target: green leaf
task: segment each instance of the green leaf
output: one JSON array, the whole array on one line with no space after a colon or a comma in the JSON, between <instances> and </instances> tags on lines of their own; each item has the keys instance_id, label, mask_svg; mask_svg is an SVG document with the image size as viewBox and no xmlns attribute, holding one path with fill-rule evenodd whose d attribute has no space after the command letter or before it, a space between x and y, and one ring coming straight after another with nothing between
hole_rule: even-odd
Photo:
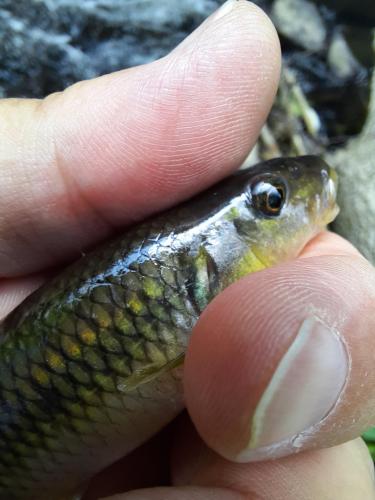
<instances>
[{"instance_id":1,"label":"green leaf","mask_svg":"<svg viewBox=\"0 0 375 500\"><path fill-rule=\"evenodd\" d=\"M363 438L366 442L375 443L375 427L368 429L362 436Z\"/></svg>"},{"instance_id":2,"label":"green leaf","mask_svg":"<svg viewBox=\"0 0 375 500\"><path fill-rule=\"evenodd\" d=\"M375 462L375 443L366 443L371 456L374 462Z\"/></svg>"}]
</instances>

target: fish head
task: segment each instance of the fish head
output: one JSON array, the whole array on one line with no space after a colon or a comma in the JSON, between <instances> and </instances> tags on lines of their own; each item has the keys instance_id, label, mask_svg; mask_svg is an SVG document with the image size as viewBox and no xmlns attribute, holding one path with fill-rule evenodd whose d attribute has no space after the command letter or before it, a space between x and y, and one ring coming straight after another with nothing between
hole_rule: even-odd
<instances>
[{"instance_id":1,"label":"fish head","mask_svg":"<svg viewBox=\"0 0 375 500\"><path fill-rule=\"evenodd\" d=\"M274 265L297 256L309 240L322 230L334 219L338 212L336 201L337 183L337 173L323 160L314 156L304 156L293 158L280 158L264 162L254 167L241 171L227 181L225 197L231 196L230 218L236 233L237 246L242 248L230 265L230 281L250 272ZM226 244L228 249L223 251L231 252L229 238Z\"/></svg>"}]
</instances>

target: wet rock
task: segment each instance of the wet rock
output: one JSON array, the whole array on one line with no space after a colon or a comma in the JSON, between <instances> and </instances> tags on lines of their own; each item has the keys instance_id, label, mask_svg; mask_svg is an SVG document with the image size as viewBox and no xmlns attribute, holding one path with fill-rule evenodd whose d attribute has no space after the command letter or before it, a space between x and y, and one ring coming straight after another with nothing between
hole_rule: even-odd
<instances>
[{"instance_id":1,"label":"wet rock","mask_svg":"<svg viewBox=\"0 0 375 500\"><path fill-rule=\"evenodd\" d=\"M370 27L374 27L375 21L375 4L374 0L315 0L316 3L321 5L325 8L335 11L338 19L341 22L353 24L364 25Z\"/></svg>"},{"instance_id":2,"label":"wet rock","mask_svg":"<svg viewBox=\"0 0 375 500\"><path fill-rule=\"evenodd\" d=\"M323 50L327 35L327 31L323 20L316 5L306 0L276 0L271 11L271 17L276 27L281 34L296 44L305 49L313 52Z\"/></svg>"},{"instance_id":3,"label":"wet rock","mask_svg":"<svg viewBox=\"0 0 375 500\"><path fill-rule=\"evenodd\" d=\"M361 70L361 66L351 51L342 33L336 32L332 39L328 52L328 62L331 68L337 77L346 79L356 76Z\"/></svg>"},{"instance_id":4,"label":"wet rock","mask_svg":"<svg viewBox=\"0 0 375 500\"><path fill-rule=\"evenodd\" d=\"M345 148L327 155L327 161L336 167L339 172L339 186L338 201L341 211L333 226L334 231L349 239L367 258L375 264L375 139L375 72L372 81L372 92L367 122L361 134L347 144Z\"/></svg>"},{"instance_id":5,"label":"wet rock","mask_svg":"<svg viewBox=\"0 0 375 500\"><path fill-rule=\"evenodd\" d=\"M61 90L76 81L154 60L166 54L184 38L215 9L221 4L224 0L137 0L129 2L122 0L87 0L80 2L72 0L0 0L0 96L12 96L41 97L54 91Z\"/></svg>"}]
</instances>

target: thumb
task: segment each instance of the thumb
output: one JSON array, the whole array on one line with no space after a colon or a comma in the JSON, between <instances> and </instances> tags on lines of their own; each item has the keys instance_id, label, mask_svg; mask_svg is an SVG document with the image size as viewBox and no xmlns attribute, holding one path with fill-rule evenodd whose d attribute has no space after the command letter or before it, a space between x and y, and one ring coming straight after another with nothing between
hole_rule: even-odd
<instances>
[{"instance_id":1,"label":"thumb","mask_svg":"<svg viewBox=\"0 0 375 500\"><path fill-rule=\"evenodd\" d=\"M227 289L206 309L193 333L186 361L185 384L188 409L199 432L208 445L225 457L240 462L280 457L313 447L324 448L345 442L358 436L375 421L375 339L373 333L375 326L375 272L372 266L347 243L335 235L327 233L307 249L307 256L283 265L248 276Z\"/></svg>"}]
</instances>

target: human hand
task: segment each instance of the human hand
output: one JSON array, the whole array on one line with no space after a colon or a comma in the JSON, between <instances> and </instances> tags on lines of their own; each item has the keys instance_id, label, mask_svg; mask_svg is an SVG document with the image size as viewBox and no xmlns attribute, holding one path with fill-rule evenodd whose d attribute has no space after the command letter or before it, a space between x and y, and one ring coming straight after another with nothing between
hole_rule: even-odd
<instances>
[{"instance_id":1,"label":"human hand","mask_svg":"<svg viewBox=\"0 0 375 500\"><path fill-rule=\"evenodd\" d=\"M194 331L186 360L185 379L187 406L193 421L184 416L161 436L94 481L86 498L109 495L117 481L122 491L166 482L166 445L172 441L170 472L171 486L127 493L116 497L129 500L188 499L237 500L246 498L283 499L374 498L373 467L363 442L356 438L375 418L372 397L375 375L371 338L375 292L374 270L349 243L327 232L310 243L299 260L249 276L225 291L208 307ZM167 57L151 64L81 83L43 101L5 100L0 103L0 164L2 168L0 207L0 313L2 317L48 276L48 269L73 258L120 227L172 205L230 173L240 164L255 141L272 102L277 87L280 59L278 41L272 25L255 6L239 0L211 18ZM304 320L315 316L327 327L316 336L323 344L300 349L311 354L308 360L295 354L295 372L286 371L286 383L277 386L281 398L273 403L274 420L255 411L281 360L294 341ZM258 455L246 450L254 414L265 438L273 434L274 442L285 437L285 425L280 431L281 415L296 427L288 430L298 435L297 447L284 446L279 452L287 457L270 462L236 464L231 460L248 460ZM309 387L303 411L288 413L289 408L301 409L301 390ZM306 435L300 434L312 414L316 419ZM265 459L275 453L273 448L262 455ZM305 322L305 338L311 339Z\"/></svg>"}]
</instances>

